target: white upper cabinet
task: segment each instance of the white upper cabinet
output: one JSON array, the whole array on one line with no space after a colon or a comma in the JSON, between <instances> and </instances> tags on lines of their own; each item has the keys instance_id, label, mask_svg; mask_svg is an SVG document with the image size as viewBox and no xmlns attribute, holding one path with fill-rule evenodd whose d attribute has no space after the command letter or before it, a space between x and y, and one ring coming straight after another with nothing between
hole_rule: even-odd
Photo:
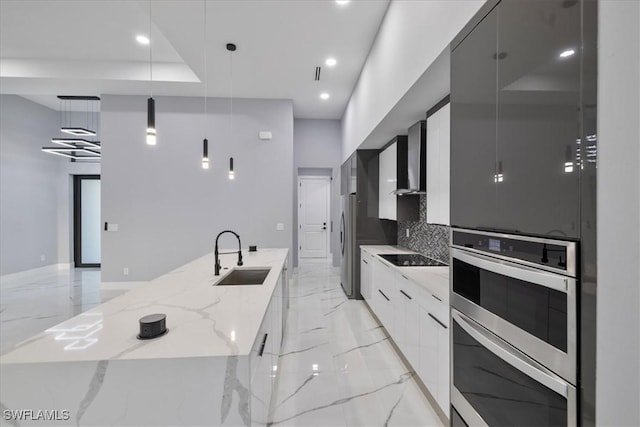
<instances>
[{"instance_id":1,"label":"white upper cabinet","mask_svg":"<svg viewBox=\"0 0 640 427\"><path fill-rule=\"evenodd\" d=\"M397 188L397 144L395 141L379 154L379 218L384 219L397 220L397 207L396 196L394 192Z\"/></svg>"},{"instance_id":2,"label":"white upper cabinet","mask_svg":"<svg viewBox=\"0 0 640 427\"><path fill-rule=\"evenodd\" d=\"M427 223L450 225L449 203L450 199L450 104L448 103L432 115L427 118L426 158L427 188Z\"/></svg>"}]
</instances>

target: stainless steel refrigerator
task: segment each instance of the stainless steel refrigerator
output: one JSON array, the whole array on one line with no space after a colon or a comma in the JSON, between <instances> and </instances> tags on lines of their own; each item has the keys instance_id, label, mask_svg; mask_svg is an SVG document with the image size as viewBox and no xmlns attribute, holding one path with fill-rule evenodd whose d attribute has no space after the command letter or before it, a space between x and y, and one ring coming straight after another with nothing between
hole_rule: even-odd
<instances>
[{"instance_id":1,"label":"stainless steel refrigerator","mask_svg":"<svg viewBox=\"0 0 640 427\"><path fill-rule=\"evenodd\" d=\"M386 244L395 245L397 241L397 225L396 221L382 220L378 218L378 156L379 150L358 150L342 165L341 176L341 203L340 236L341 264L341 285L348 298L357 299L362 299L360 292L360 246Z\"/></svg>"},{"instance_id":2,"label":"stainless steel refrigerator","mask_svg":"<svg viewBox=\"0 0 640 427\"><path fill-rule=\"evenodd\" d=\"M348 298L355 298L356 270L354 264L356 249L356 207L357 201L356 194L350 194L341 196L340 244L341 250L341 285Z\"/></svg>"}]
</instances>

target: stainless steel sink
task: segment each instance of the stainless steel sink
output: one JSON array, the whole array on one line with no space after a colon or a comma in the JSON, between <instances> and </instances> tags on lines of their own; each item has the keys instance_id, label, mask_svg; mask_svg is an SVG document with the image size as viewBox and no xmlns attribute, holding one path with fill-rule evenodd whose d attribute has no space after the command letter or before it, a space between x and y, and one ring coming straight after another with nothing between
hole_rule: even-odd
<instances>
[{"instance_id":1,"label":"stainless steel sink","mask_svg":"<svg viewBox=\"0 0 640 427\"><path fill-rule=\"evenodd\" d=\"M235 268L225 276L215 285L218 286L247 285L262 285L272 268Z\"/></svg>"}]
</instances>

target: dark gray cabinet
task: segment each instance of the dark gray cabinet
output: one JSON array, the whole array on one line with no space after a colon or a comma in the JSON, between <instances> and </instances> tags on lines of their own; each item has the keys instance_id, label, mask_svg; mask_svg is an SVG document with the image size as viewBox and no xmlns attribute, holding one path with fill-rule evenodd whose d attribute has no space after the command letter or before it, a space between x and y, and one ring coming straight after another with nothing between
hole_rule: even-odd
<instances>
[{"instance_id":1,"label":"dark gray cabinet","mask_svg":"<svg viewBox=\"0 0 640 427\"><path fill-rule=\"evenodd\" d=\"M450 225L471 228L486 228L493 229L499 226L496 217L496 187L495 182L496 144L497 90L497 63L495 59L497 38L497 13L494 9L467 37L451 54L451 89L450 100L451 104L450 175Z\"/></svg>"},{"instance_id":2,"label":"dark gray cabinet","mask_svg":"<svg viewBox=\"0 0 640 427\"><path fill-rule=\"evenodd\" d=\"M580 168L585 144L580 145L581 59L581 3L561 0L503 0L452 50L451 99L452 118L451 159L451 224L457 226L488 229L535 235L579 238L579 188Z\"/></svg>"}]
</instances>

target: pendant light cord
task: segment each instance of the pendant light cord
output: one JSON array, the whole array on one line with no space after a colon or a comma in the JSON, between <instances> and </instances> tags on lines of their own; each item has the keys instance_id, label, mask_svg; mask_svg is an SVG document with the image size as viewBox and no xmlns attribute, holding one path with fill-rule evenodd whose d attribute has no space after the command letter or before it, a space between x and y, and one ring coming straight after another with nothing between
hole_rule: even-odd
<instances>
[{"instance_id":1,"label":"pendant light cord","mask_svg":"<svg viewBox=\"0 0 640 427\"><path fill-rule=\"evenodd\" d=\"M206 116L207 112L208 82L207 59L207 0L203 0L204 6L204 40L203 42L204 46L203 50L204 62L204 103L205 125L205 136L206 134Z\"/></svg>"},{"instance_id":2,"label":"pendant light cord","mask_svg":"<svg viewBox=\"0 0 640 427\"><path fill-rule=\"evenodd\" d=\"M152 82L153 82L152 59L152 40L151 42L152 36L151 37L152 27L152 9L151 5L153 0L149 0L149 55L149 59L150 81L150 97L153 97L153 86Z\"/></svg>"},{"instance_id":3,"label":"pendant light cord","mask_svg":"<svg viewBox=\"0 0 640 427\"><path fill-rule=\"evenodd\" d=\"M231 140L233 137L233 84L233 51L230 51L230 113L231 135Z\"/></svg>"}]
</instances>

